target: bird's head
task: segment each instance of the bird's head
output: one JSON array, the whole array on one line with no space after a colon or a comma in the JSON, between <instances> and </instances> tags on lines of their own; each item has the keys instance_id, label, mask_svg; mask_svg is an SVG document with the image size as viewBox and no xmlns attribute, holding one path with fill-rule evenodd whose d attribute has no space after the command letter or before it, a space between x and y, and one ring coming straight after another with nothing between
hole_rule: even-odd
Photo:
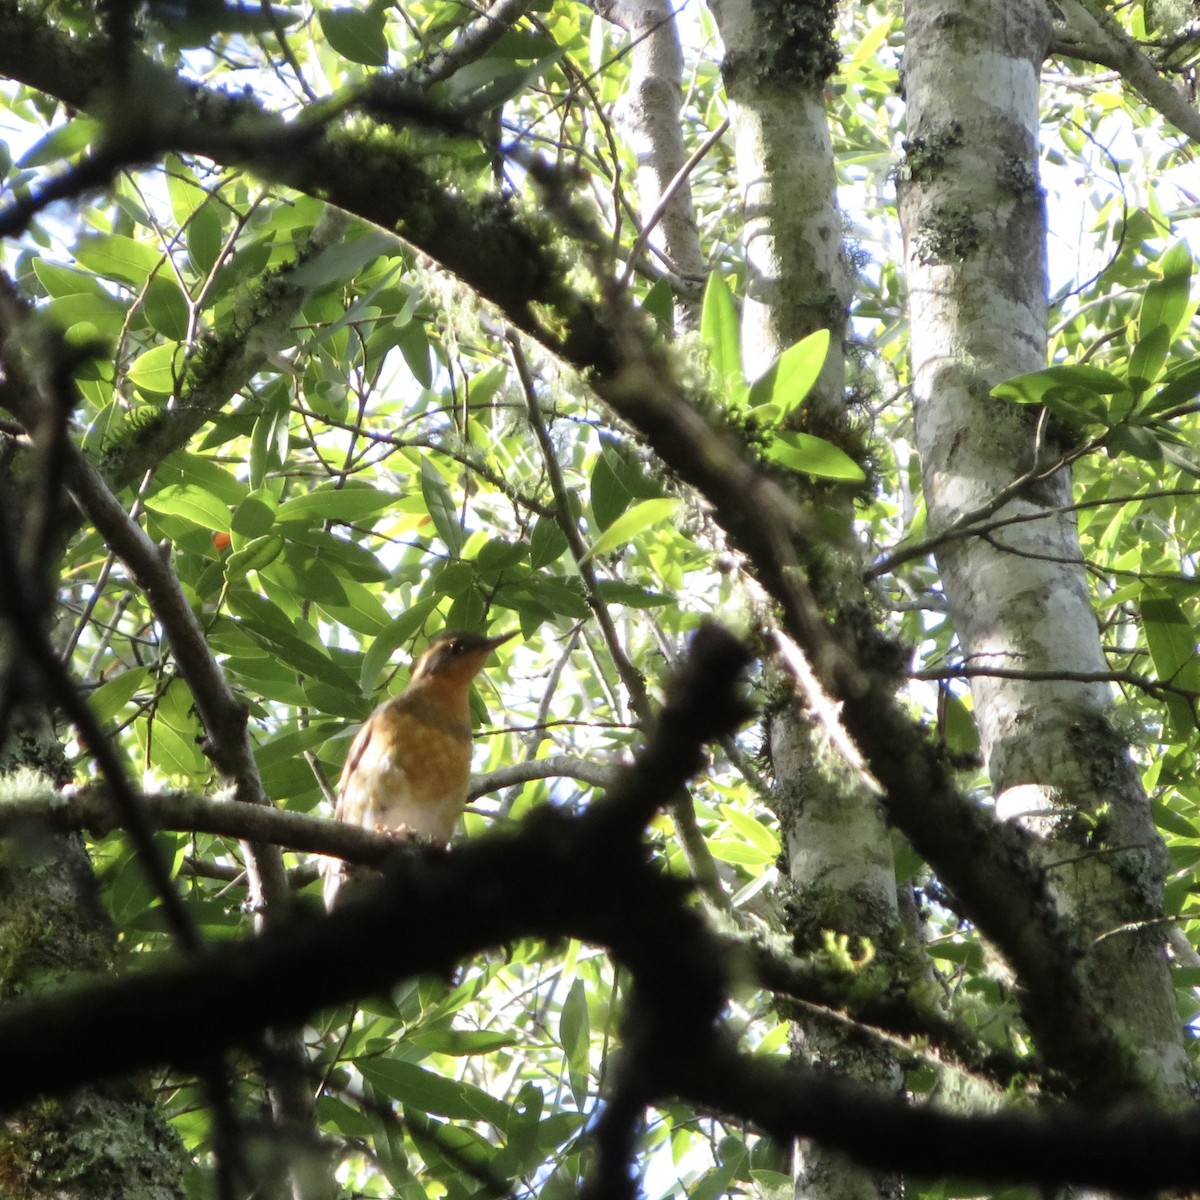
<instances>
[{"instance_id":1,"label":"bird's head","mask_svg":"<svg viewBox=\"0 0 1200 1200\"><path fill-rule=\"evenodd\" d=\"M435 635L415 663L410 681L410 686L427 680L448 683L458 683L464 686L481 670L491 653L499 646L513 637L515 633L489 637L477 633L460 631L444 631Z\"/></svg>"}]
</instances>

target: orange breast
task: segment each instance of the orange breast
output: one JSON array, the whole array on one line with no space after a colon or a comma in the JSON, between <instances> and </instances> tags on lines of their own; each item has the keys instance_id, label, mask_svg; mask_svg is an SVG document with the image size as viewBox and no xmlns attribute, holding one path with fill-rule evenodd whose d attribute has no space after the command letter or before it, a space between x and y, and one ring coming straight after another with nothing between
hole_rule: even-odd
<instances>
[{"instance_id":1,"label":"orange breast","mask_svg":"<svg viewBox=\"0 0 1200 1200\"><path fill-rule=\"evenodd\" d=\"M348 758L343 775L339 813L343 820L398 832L407 831L437 841L449 841L466 802L471 756L470 728L440 712L426 711L403 698L379 709L359 734Z\"/></svg>"}]
</instances>

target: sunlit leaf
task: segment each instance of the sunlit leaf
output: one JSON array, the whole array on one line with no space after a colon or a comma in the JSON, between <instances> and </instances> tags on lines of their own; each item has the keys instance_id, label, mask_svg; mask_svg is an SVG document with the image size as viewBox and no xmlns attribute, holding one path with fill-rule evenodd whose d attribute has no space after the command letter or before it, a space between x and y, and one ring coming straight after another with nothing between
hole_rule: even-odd
<instances>
[{"instance_id":1,"label":"sunlit leaf","mask_svg":"<svg viewBox=\"0 0 1200 1200\"><path fill-rule=\"evenodd\" d=\"M1143 627L1157 677L1161 682L1189 690L1200 691L1200 662L1196 655L1196 633L1179 604L1168 594L1150 586L1144 586L1141 591L1140 606ZM1178 736L1189 737L1196 729L1195 702L1182 695L1168 692L1164 700Z\"/></svg>"},{"instance_id":2,"label":"sunlit leaf","mask_svg":"<svg viewBox=\"0 0 1200 1200\"><path fill-rule=\"evenodd\" d=\"M420 474L421 490L431 519L440 537L454 556L460 555L465 541L465 536L453 498L446 482L428 457L422 457Z\"/></svg>"},{"instance_id":3,"label":"sunlit leaf","mask_svg":"<svg viewBox=\"0 0 1200 1200\"><path fill-rule=\"evenodd\" d=\"M714 271L709 274L703 300L701 320L701 337L709 357L709 362L719 387L727 400L733 401L744 387L740 345L740 327L732 295L720 272Z\"/></svg>"},{"instance_id":4,"label":"sunlit leaf","mask_svg":"<svg viewBox=\"0 0 1200 1200\"><path fill-rule=\"evenodd\" d=\"M129 367L128 378L141 391L149 395L172 395L178 383L178 373L182 360L182 347L173 341L153 347L139 355Z\"/></svg>"},{"instance_id":5,"label":"sunlit leaf","mask_svg":"<svg viewBox=\"0 0 1200 1200\"><path fill-rule=\"evenodd\" d=\"M1049 367L1041 371L1012 377L992 389L991 396L1024 404L1043 403L1046 393L1056 389L1068 389L1096 397L1118 393L1126 388L1125 382L1107 371L1084 364Z\"/></svg>"},{"instance_id":6,"label":"sunlit leaf","mask_svg":"<svg viewBox=\"0 0 1200 1200\"><path fill-rule=\"evenodd\" d=\"M1200 392L1200 362L1189 362L1165 375L1163 385L1159 390L1140 410L1140 414L1149 415L1160 413L1191 400Z\"/></svg>"},{"instance_id":7,"label":"sunlit leaf","mask_svg":"<svg viewBox=\"0 0 1200 1200\"><path fill-rule=\"evenodd\" d=\"M152 676L148 668L140 667L132 667L124 670L92 692L88 699L89 705L99 722L106 723L113 719L138 691L152 684Z\"/></svg>"},{"instance_id":8,"label":"sunlit leaf","mask_svg":"<svg viewBox=\"0 0 1200 1200\"><path fill-rule=\"evenodd\" d=\"M1190 287L1194 267L1192 255L1186 243L1178 240L1163 254L1158 264L1162 277L1148 284L1143 295L1139 316L1140 339L1145 337L1147 332L1162 327L1167 344L1176 336L1190 308Z\"/></svg>"},{"instance_id":9,"label":"sunlit leaf","mask_svg":"<svg viewBox=\"0 0 1200 1200\"><path fill-rule=\"evenodd\" d=\"M819 376L828 352L830 333L828 329L819 329L785 350L771 367L750 386L749 399L751 409L762 421L773 424L784 421L805 399Z\"/></svg>"},{"instance_id":10,"label":"sunlit leaf","mask_svg":"<svg viewBox=\"0 0 1200 1200\"><path fill-rule=\"evenodd\" d=\"M146 506L154 511L179 516L205 529L229 532L231 515L226 505L204 488L194 485L171 485L149 495L145 500Z\"/></svg>"},{"instance_id":11,"label":"sunlit leaf","mask_svg":"<svg viewBox=\"0 0 1200 1200\"><path fill-rule=\"evenodd\" d=\"M1165 324L1159 324L1149 329L1141 334L1130 358L1128 375L1130 388L1139 396L1157 379L1163 368L1170 346L1170 333Z\"/></svg>"},{"instance_id":12,"label":"sunlit leaf","mask_svg":"<svg viewBox=\"0 0 1200 1200\"><path fill-rule=\"evenodd\" d=\"M161 252L148 245L123 235L112 234L106 236L82 241L76 246L75 257L78 264L102 277L135 285L142 287L149 277L162 267L163 258Z\"/></svg>"},{"instance_id":13,"label":"sunlit leaf","mask_svg":"<svg viewBox=\"0 0 1200 1200\"><path fill-rule=\"evenodd\" d=\"M748 844L752 845L770 858L777 857L781 850L780 841L771 828L734 805L725 803L720 806L720 811L723 817Z\"/></svg>"},{"instance_id":14,"label":"sunlit leaf","mask_svg":"<svg viewBox=\"0 0 1200 1200\"><path fill-rule=\"evenodd\" d=\"M794 431L779 432L765 453L768 459L786 468L816 477L841 482L862 483L866 477L861 467L843 451L824 439Z\"/></svg>"},{"instance_id":15,"label":"sunlit leaf","mask_svg":"<svg viewBox=\"0 0 1200 1200\"><path fill-rule=\"evenodd\" d=\"M290 499L279 505L274 520L280 524L295 522L306 524L325 521L359 522L377 514L395 503L395 497L367 483L349 483L344 486L324 485Z\"/></svg>"},{"instance_id":16,"label":"sunlit leaf","mask_svg":"<svg viewBox=\"0 0 1200 1200\"><path fill-rule=\"evenodd\" d=\"M585 557L589 558L607 553L618 548L649 528L661 524L673 515L679 507L680 501L669 497L642 501L630 508L612 523L590 549Z\"/></svg>"},{"instance_id":17,"label":"sunlit leaf","mask_svg":"<svg viewBox=\"0 0 1200 1200\"><path fill-rule=\"evenodd\" d=\"M471 1084L441 1075L411 1063L389 1058L370 1057L357 1060L355 1064L363 1077L388 1098L425 1112L460 1120L484 1120L502 1129L510 1113L509 1106Z\"/></svg>"},{"instance_id":18,"label":"sunlit leaf","mask_svg":"<svg viewBox=\"0 0 1200 1200\"><path fill-rule=\"evenodd\" d=\"M17 165L23 168L43 166L76 156L88 148L101 132L102 126L95 120L81 116L77 116L48 133L21 155Z\"/></svg>"}]
</instances>

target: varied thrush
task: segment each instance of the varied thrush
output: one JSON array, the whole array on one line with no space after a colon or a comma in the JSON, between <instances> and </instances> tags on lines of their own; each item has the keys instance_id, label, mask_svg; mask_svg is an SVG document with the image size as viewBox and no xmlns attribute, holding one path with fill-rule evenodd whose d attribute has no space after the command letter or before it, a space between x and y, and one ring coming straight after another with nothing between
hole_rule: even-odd
<instances>
[{"instance_id":1,"label":"varied thrush","mask_svg":"<svg viewBox=\"0 0 1200 1200\"><path fill-rule=\"evenodd\" d=\"M352 742L340 779L336 818L394 835L445 844L450 838L466 804L472 748L469 700L470 685L494 649L514 635L490 637L468 632L445 631L436 635L416 661L406 690L375 709ZM323 865L325 905L331 909L347 874L347 865L340 859L326 859Z\"/></svg>"}]
</instances>

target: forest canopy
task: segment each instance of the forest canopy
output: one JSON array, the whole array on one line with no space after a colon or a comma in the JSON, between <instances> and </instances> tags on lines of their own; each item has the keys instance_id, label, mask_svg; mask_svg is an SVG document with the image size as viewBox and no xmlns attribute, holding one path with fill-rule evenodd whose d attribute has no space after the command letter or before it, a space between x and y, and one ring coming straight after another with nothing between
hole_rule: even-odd
<instances>
[{"instance_id":1,"label":"forest canopy","mask_svg":"<svg viewBox=\"0 0 1200 1200\"><path fill-rule=\"evenodd\" d=\"M1061 1186L1124 1193L1197 1188L1194 1021L1200 1012L1197 586L1197 451L1195 95L1200 29L1191 5L1024 0L833 3L391 0L355 5L0 1L0 963L0 1189L8 1196L753 1197L1025 1196ZM428 657L446 630L480 651L431 727L395 751L406 779L451 780L442 746L472 758L466 810L449 845L338 808L373 710L397 696L428 717ZM334 859L358 870L344 903L325 912L320 875Z\"/></svg>"}]
</instances>

